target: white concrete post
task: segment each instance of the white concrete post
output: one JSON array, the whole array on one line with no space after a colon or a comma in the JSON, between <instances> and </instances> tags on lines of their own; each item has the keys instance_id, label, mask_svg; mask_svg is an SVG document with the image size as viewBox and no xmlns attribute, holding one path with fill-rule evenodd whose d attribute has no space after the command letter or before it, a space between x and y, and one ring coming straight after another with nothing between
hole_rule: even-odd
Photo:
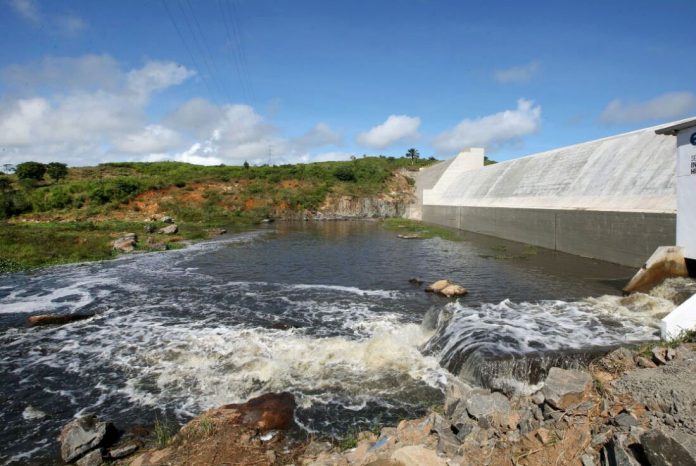
<instances>
[{"instance_id":1,"label":"white concrete post","mask_svg":"<svg viewBox=\"0 0 696 466\"><path fill-rule=\"evenodd\" d=\"M677 246L683 247L685 259L696 260L696 119L690 119L668 127L656 130L656 134L677 135L676 187L677 195L677 227L676 238ZM679 336L682 331L696 329L696 296L692 296L661 321L661 335L663 339L673 339Z\"/></svg>"}]
</instances>

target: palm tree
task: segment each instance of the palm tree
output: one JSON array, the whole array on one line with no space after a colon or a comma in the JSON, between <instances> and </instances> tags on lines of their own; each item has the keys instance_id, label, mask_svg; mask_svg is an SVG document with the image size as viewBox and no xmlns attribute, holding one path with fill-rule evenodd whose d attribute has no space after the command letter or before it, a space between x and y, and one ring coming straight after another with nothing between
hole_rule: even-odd
<instances>
[{"instance_id":1,"label":"palm tree","mask_svg":"<svg viewBox=\"0 0 696 466\"><path fill-rule=\"evenodd\" d=\"M405 157L412 159L411 160L411 165L415 164L416 158L417 160L420 156L418 150L414 148L411 148L406 152Z\"/></svg>"}]
</instances>

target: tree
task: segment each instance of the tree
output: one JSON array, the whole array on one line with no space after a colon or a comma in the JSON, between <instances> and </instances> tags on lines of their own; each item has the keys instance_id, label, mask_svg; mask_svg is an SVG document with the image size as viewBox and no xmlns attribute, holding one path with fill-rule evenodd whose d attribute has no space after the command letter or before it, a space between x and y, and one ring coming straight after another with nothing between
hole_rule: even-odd
<instances>
[{"instance_id":1,"label":"tree","mask_svg":"<svg viewBox=\"0 0 696 466\"><path fill-rule=\"evenodd\" d=\"M15 169L15 167L13 164L5 163L7 164L3 164L3 172L7 174L9 174L14 173Z\"/></svg>"},{"instance_id":2,"label":"tree","mask_svg":"<svg viewBox=\"0 0 696 466\"><path fill-rule=\"evenodd\" d=\"M58 181L66 177L68 173L67 165L63 163L55 162L50 162L46 167L46 171L49 176L56 181Z\"/></svg>"},{"instance_id":3,"label":"tree","mask_svg":"<svg viewBox=\"0 0 696 466\"><path fill-rule=\"evenodd\" d=\"M248 170L250 165L249 165L248 161L244 161L243 168L244 166L244 169Z\"/></svg>"},{"instance_id":4,"label":"tree","mask_svg":"<svg viewBox=\"0 0 696 466\"><path fill-rule=\"evenodd\" d=\"M404 157L412 159L411 160L411 164L413 165L418 158L419 160L420 155L417 149L413 148L410 148L406 153Z\"/></svg>"},{"instance_id":5,"label":"tree","mask_svg":"<svg viewBox=\"0 0 696 466\"><path fill-rule=\"evenodd\" d=\"M42 180L44 175L46 172L46 166L38 162L31 161L27 162L21 163L16 166L15 175L21 180L33 180L37 181Z\"/></svg>"}]
</instances>

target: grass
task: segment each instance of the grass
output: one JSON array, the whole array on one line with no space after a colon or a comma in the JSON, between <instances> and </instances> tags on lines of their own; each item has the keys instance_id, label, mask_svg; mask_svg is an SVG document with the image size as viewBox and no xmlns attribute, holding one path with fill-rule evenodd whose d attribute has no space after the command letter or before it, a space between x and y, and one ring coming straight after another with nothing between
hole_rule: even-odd
<instances>
[{"instance_id":1,"label":"grass","mask_svg":"<svg viewBox=\"0 0 696 466\"><path fill-rule=\"evenodd\" d=\"M343 438L339 439L338 446L341 450L346 450L357 447L358 441L358 437L359 433L356 427L352 427L346 434Z\"/></svg>"},{"instance_id":2,"label":"grass","mask_svg":"<svg viewBox=\"0 0 696 466\"><path fill-rule=\"evenodd\" d=\"M70 263L111 259L117 256L117 252L112 248L111 242L122 233L131 232L136 233L139 239L136 250L148 251L146 244L147 236L167 243L168 249L178 249L184 246L180 243L172 240L199 240L207 238L207 225L180 223L177 237L155 234L144 234L145 222L136 222L111 220L107 221L23 223L0 223L0 273L16 272L46 266ZM240 225L225 225L230 230L240 230ZM158 228L164 224L156 224Z\"/></svg>"},{"instance_id":3,"label":"grass","mask_svg":"<svg viewBox=\"0 0 696 466\"><path fill-rule=\"evenodd\" d=\"M382 224L385 229L403 234L413 235L417 235L423 238L432 238L437 237L451 241L460 241L464 239L462 232L452 229L423 223L418 221L401 218L389 218L382 221Z\"/></svg>"},{"instance_id":4,"label":"grass","mask_svg":"<svg viewBox=\"0 0 696 466\"><path fill-rule=\"evenodd\" d=\"M652 350L657 347L676 348L685 343L696 343L696 329L692 330L683 330L675 339L669 340L660 340L642 345L638 348L635 348L636 352L649 359L652 358Z\"/></svg>"},{"instance_id":5,"label":"grass","mask_svg":"<svg viewBox=\"0 0 696 466\"><path fill-rule=\"evenodd\" d=\"M158 417L156 417L153 432L154 441L158 448L164 448L168 445L172 438L176 430L173 424L166 420L163 420Z\"/></svg>"}]
</instances>

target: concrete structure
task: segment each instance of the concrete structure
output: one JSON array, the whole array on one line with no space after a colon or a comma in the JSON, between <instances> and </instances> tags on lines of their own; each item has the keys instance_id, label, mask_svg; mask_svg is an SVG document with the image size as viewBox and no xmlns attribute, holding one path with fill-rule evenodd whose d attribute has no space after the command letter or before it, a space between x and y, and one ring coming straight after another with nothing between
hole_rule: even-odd
<instances>
[{"instance_id":1,"label":"concrete structure","mask_svg":"<svg viewBox=\"0 0 696 466\"><path fill-rule=\"evenodd\" d=\"M562 148L483 167L483 153L479 148L460 153L456 158L422 170L415 185L422 194L421 219L426 222L448 226L631 266L640 266L659 246L675 244L676 208L674 137L657 136L655 127Z\"/></svg>"},{"instance_id":2,"label":"concrete structure","mask_svg":"<svg viewBox=\"0 0 696 466\"><path fill-rule=\"evenodd\" d=\"M677 204L677 221L676 244L684 249L684 257L696 261L696 119L689 119L673 125L658 129L656 133L662 135L677 136L677 157L676 178Z\"/></svg>"},{"instance_id":3,"label":"concrete structure","mask_svg":"<svg viewBox=\"0 0 696 466\"><path fill-rule=\"evenodd\" d=\"M694 295L661 320L661 337L666 340L672 340L681 336L682 332L696 329L696 295Z\"/></svg>"},{"instance_id":4,"label":"concrete structure","mask_svg":"<svg viewBox=\"0 0 696 466\"><path fill-rule=\"evenodd\" d=\"M686 266L693 275L696 262L696 119L691 118L657 130L657 134L677 137L676 163L676 184L677 198L676 243L678 247L682 249ZM696 296L692 296L661 321L661 335L663 339L673 339L679 337L684 330L692 330L696 328Z\"/></svg>"}]
</instances>

